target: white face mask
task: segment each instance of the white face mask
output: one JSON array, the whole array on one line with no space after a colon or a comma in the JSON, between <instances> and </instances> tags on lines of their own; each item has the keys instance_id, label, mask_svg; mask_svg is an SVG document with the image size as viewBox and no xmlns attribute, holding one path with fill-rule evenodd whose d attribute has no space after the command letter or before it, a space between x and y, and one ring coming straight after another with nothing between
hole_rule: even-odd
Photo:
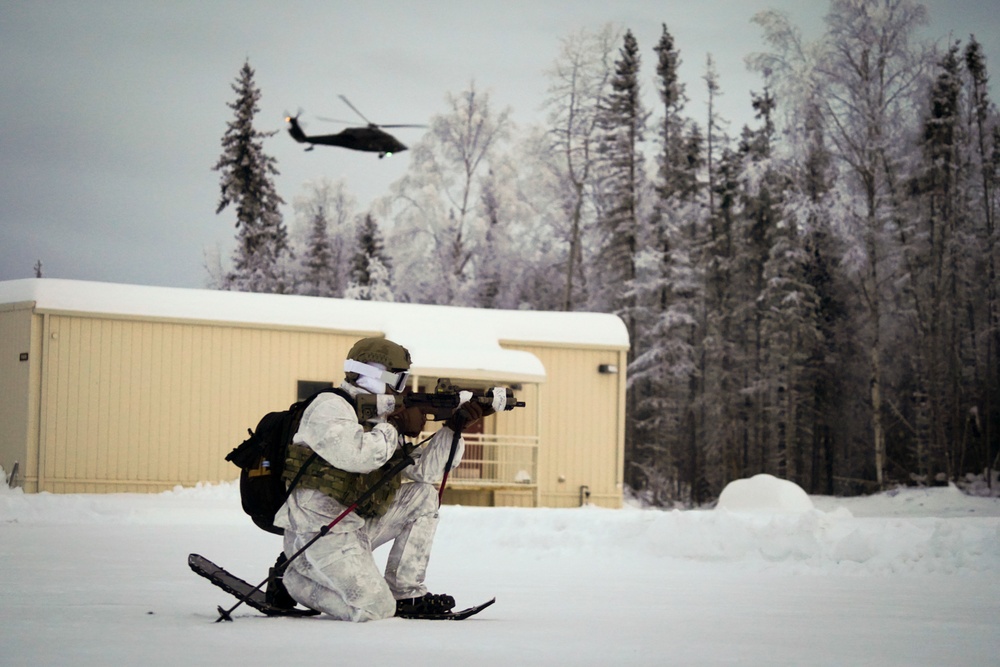
<instances>
[{"instance_id":1,"label":"white face mask","mask_svg":"<svg viewBox=\"0 0 1000 667\"><path fill-rule=\"evenodd\" d=\"M383 394L386 390L386 383L380 380L371 377L363 376L359 376L354 384L359 387L368 391L374 394Z\"/></svg>"}]
</instances>

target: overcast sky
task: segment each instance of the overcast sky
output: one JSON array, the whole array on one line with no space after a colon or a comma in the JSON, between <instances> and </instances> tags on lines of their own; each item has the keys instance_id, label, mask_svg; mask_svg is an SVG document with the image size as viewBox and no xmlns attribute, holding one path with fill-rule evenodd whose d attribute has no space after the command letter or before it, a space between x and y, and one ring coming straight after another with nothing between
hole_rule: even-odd
<instances>
[{"instance_id":1,"label":"overcast sky","mask_svg":"<svg viewBox=\"0 0 1000 667\"><path fill-rule=\"evenodd\" d=\"M749 120L748 93L761 87L742 59L763 45L750 16L767 7L784 10L808 37L819 34L827 2L807 0L675 0L671 2L502 0L401 2L196 0L189 2L0 0L0 280L31 277L36 260L42 261L46 277L185 287L205 286L204 254L215 247L228 259L234 243L234 215L230 209L217 216L218 174L210 170L221 153L220 140L233 113L226 105L236 97L231 88L245 59L250 61L263 96L256 124L261 130L284 129L283 114L303 110L304 121L314 116L353 117L336 96L344 93L370 120L380 123L422 123L445 110L445 95L464 91L471 81L490 94L494 109L509 108L519 124L538 122L547 84L544 73L558 55L560 39L582 28L596 30L608 21L633 30L640 47L647 95L653 95L654 47L665 22L681 52L692 118L704 113L701 89L707 52L715 59L732 133ZM363 208L406 171L408 153L380 160L375 155L322 147L306 154L284 131L265 142L265 150L278 160L277 190L286 201L285 220L292 223L291 203L308 180L344 178ZM931 0L927 37L965 39L973 32L984 46L993 80L1000 78L1000 17L996 0ZM396 131L403 143L416 143L421 130ZM313 119L308 131L337 131Z\"/></svg>"}]
</instances>

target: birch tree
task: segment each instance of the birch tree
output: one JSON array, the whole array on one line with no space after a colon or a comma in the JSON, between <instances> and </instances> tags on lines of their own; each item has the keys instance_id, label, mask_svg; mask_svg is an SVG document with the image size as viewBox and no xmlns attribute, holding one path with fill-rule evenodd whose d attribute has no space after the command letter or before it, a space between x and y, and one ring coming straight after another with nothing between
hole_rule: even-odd
<instances>
[{"instance_id":1,"label":"birch tree","mask_svg":"<svg viewBox=\"0 0 1000 667\"><path fill-rule=\"evenodd\" d=\"M599 106L609 87L612 73L615 44L619 38L618 31L609 24L595 32L582 30L563 39L559 55L546 74L549 84L545 106L548 112L549 146L553 158L550 164L556 176L557 191L553 194L560 203L564 218L560 223L560 229L567 245L563 283L562 310L573 310L585 303L587 294L585 258L585 243L593 217L592 194L594 189L595 163L597 157Z\"/></svg>"},{"instance_id":2,"label":"birch tree","mask_svg":"<svg viewBox=\"0 0 1000 667\"><path fill-rule=\"evenodd\" d=\"M969 134L974 156L970 160L974 172L969 176L978 181L978 192L974 195L982 221L978 242L983 254L983 268L987 283L982 321L984 349L982 353L984 386L981 401L981 414L977 414L982 440L985 444L982 454L987 472L988 483L992 484L992 471L1000 460L1000 374L1000 279L997 272L1000 261L1000 243L996 222L1000 168L1000 124L995 107L989 99L987 64L982 48L973 35L964 50L964 61L969 83Z\"/></svg>"},{"instance_id":3,"label":"birch tree","mask_svg":"<svg viewBox=\"0 0 1000 667\"><path fill-rule=\"evenodd\" d=\"M874 476L879 487L883 486L886 463L885 340L886 297L896 273L897 250L893 227L899 222L900 190L904 177L901 172L900 153L907 145L904 132L914 118L913 95L922 73L922 55L911 42L916 29L926 21L926 9L913 0L833 0L825 20L827 31L817 48L805 47L784 16L771 12L755 17L765 28L765 37L774 50L750 60L757 68L768 67L791 86L822 91L815 97L828 124L831 152L844 175L843 192L853 198L839 219L840 232L849 239L853 252L846 258L854 270L866 314L870 416Z\"/></svg>"},{"instance_id":4,"label":"birch tree","mask_svg":"<svg viewBox=\"0 0 1000 667\"><path fill-rule=\"evenodd\" d=\"M858 285L869 316L871 422L876 482L883 487L886 456L884 339L885 291L894 276L892 240L886 235L896 220L893 195L900 185L899 148L906 145L898 131L910 125L913 113L912 96L922 73L922 62L910 41L918 27L926 22L926 8L912 0L883 0L875 3L858 0L833 0L826 22L828 27L826 47L817 69L826 93L826 116L831 120L831 139L836 157L845 164L860 206L845 221L857 242Z\"/></svg>"},{"instance_id":5,"label":"birch tree","mask_svg":"<svg viewBox=\"0 0 1000 667\"><path fill-rule=\"evenodd\" d=\"M512 131L509 108L498 113L491 106L488 93L478 91L473 83L468 89L457 95L447 95L448 112L433 117L429 134L411 149L411 166L406 175L393 185L389 205L389 217L393 219L392 244L398 251L396 258L400 276L399 287L404 298L414 301L466 305L474 298L474 286L468 281L474 274L475 259L486 229L481 193L482 184L489 171L491 159L502 150Z\"/></svg>"}]
</instances>

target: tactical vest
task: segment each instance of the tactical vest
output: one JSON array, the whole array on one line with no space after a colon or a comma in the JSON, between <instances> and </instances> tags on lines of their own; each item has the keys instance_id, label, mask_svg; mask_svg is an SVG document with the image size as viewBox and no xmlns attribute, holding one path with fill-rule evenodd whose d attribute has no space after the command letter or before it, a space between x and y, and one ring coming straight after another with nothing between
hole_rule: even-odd
<instances>
[{"instance_id":1,"label":"tactical vest","mask_svg":"<svg viewBox=\"0 0 1000 667\"><path fill-rule=\"evenodd\" d=\"M382 467L367 473L352 473L336 468L320 457L313 457L314 452L308 447L292 443L288 447L288 454L283 475L286 485L292 481L312 456L312 462L307 465L298 482L298 486L318 490L346 506L350 506L403 458L403 451L397 451ZM355 510L364 519L383 515L391 503L402 482L400 473L381 486L375 493Z\"/></svg>"}]
</instances>

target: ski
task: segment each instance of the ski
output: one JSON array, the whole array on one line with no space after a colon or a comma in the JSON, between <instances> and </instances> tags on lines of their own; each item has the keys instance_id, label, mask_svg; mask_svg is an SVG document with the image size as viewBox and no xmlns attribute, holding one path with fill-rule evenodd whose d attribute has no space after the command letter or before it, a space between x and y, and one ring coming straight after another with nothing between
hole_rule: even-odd
<instances>
[{"instance_id":1,"label":"ski","mask_svg":"<svg viewBox=\"0 0 1000 667\"><path fill-rule=\"evenodd\" d=\"M260 612L268 616L300 617L319 615L318 611L296 607L289 609L274 606L267 602L265 592L233 574L199 554L190 554L188 558L189 567L198 575L207 579L213 584ZM460 621L475 615L495 603L496 597L483 603L465 609L434 614L406 615L400 618L418 620L449 620ZM221 618L228 616L220 606Z\"/></svg>"},{"instance_id":2,"label":"ski","mask_svg":"<svg viewBox=\"0 0 1000 667\"><path fill-rule=\"evenodd\" d=\"M255 609L268 616L284 616L289 617L312 616L319 615L318 611L296 607L289 609L274 606L267 602L265 591L259 589L198 554L190 554L188 558L189 567L197 574L207 579L216 586L239 599Z\"/></svg>"},{"instance_id":3,"label":"ski","mask_svg":"<svg viewBox=\"0 0 1000 667\"><path fill-rule=\"evenodd\" d=\"M495 603L496 599L495 597L484 603L458 611L453 611L431 614L409 614L401 615L400 618L419 620L453 620L457 621L466 619L477 614L488 607Z\"/></svg>"}]
</instances>

